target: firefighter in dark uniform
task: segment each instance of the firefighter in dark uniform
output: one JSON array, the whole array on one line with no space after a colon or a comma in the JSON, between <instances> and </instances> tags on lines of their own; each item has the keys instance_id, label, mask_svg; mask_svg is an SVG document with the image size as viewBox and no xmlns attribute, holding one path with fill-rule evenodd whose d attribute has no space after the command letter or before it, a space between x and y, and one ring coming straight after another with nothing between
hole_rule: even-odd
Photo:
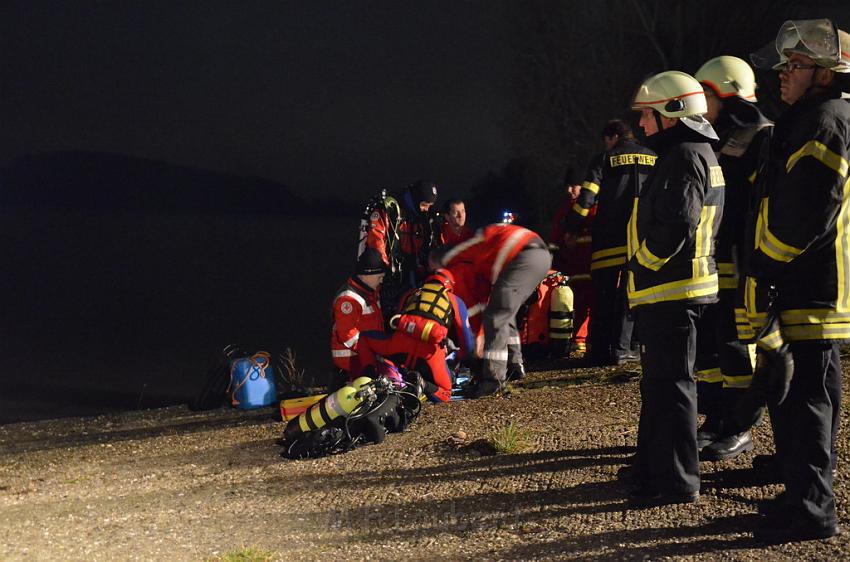
<instances>
[{"instance_id":1,"label":"firefighter in dark uniform","mask_svg":"<svg viewBox=\"0 0 850 562\"><path fill-rule=\"evenodd\" d=\"M594 205L598 205L592 228L592 251L590 268L594 294L594 304L591 314L589 330L590 348L590 363L597 365L621 364L626 361L638 359L631 349L633 323L628 313L625 285L626 241L626 226L632 211L632 200L656 162L655 153L637 143L629 126L621 120L612 120L607 123L602 132L606 150L591 166L586 179L582 184L577 202L566 218L566 231L575 237Z\"/></svg>"},{"instance_id":2,"label":"firefighter in dark uniform","mask_svg":"<svg viewBox=\"0 0 850 562\"><path fill-rule=\"evenodd\" d=\"M708 107L707 118L721 139L714 145L726 184L723 215L717 235L715 254L719 278L718 304L712 306L708 315L711 325L704 328L715 331L714 351L717 362L713 365L701 365L697 373L699 411L706 415L706 421L697 433L701 460L731 459L754 448L749 427L742 427L735 423L733 412L752 380L755 356L754 345L739 341L735 309L738 298L739 264L743 263L744 234L747 212L762 146L766 141L772 124L756 107L756 84L753 69L744 61L734 56L718 56L706 62L695 75L705 91Z\"/></svg>"},{"instance_id":3,"label":"firefighter in dark uniform","mask_svg":"<svg viewBox=\"0 0 850 562\"><path fill-rule=\"evenodd\" d=\"M850 106L840 95L850 90L850 36L836 29L830 20L785 21L776 38L781 99L792 107L777 121L764 174L767 195L761 201L746 282L748 315L759 315L757 295L770 285L774 286L773 308L779 312L782 338L789 343L794 369L786 399L771 411L777 455L785 490L773 506L766 506L767 524L760 534L764 539L782 541L826 538L838 533L833 485L833 446L840 404L841 369L837 344L850 339L850 186Z\"/></svg>"},{"instance_id":4,"label":"firefighter in dark uniform","mask_svg":"<svg viewBox=\"0 0 850 562\"><path fill-rule=\"evenodd\" d=\"M697 403L694 369L698 324L707 304L717 301L718 277L713 255L715 235L723 212L724 186L723 174L711 146L718 136L702 115L708 110L701 85L691 76L679 71L667 71L651 77L641 85L632 107L641 112L640 124L647 136L650 147L658 154L654 169L634 201L627 232L627 294L630 307L634 313L642 354L641 406L637 451L631 475L635 487L629 497L632 508L698 501L700 482L696 435Z\"/></svg>"}]
</instances>

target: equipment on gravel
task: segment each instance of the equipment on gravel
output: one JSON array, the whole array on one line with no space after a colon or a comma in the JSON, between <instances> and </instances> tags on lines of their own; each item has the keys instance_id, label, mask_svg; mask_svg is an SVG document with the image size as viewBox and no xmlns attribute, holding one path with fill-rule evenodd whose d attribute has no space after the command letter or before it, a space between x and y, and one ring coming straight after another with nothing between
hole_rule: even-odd
<instances>
[{"instance_id":1,"label":"equipment on gravel","mask_svg":"<svg viewBox=\"0 0 850 562\"><path fill-rule=\"evenodd\" d=\"M274 370L270 365L270 353L263 351L259 351L248 357L238 358L232 362L230 372L230 384L228 388L232 405L242 410L260 408L273 404L276 399L276 391L274 375Z\"/></svg>"},{"instance_id":2,"label":"equipment on gravel","mask_svg":"<svg viewBox=\"0 0 850 562\"><path fill-rule=\"evenodd\" d=\"M361 444L383 442L387 433L404 431L418 416L421 406L422 390L418 373L401 369L403 380L399 381L380 375L375 378L361 377L317 402L306 411L288 422L279 444L283 447L281 456L292 459L314 458L348 451Z\"/></svg>"}]
</instances>

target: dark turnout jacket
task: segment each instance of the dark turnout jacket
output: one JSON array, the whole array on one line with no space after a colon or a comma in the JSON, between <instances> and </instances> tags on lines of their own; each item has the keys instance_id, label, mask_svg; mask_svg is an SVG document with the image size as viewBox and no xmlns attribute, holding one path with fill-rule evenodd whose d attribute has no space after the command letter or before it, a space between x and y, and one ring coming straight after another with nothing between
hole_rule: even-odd
<instances>
[{"instance_id":1,"label":"dark turnout jacket","mask_svg":"<svg viewBox=\"0 0 850 562\"><path fill-rule=\"evenodd\" d=\"M717 263L720 290L738 290L739 266L743 261L745 243L745 227L749 207L753 198L755 181L760 158L773 124L765 118L756 106L740 100L723 102L730 105L734 103L734 115L723 113L714 128L720 136L720 141L715 145L718 161L723 171L725 184L723 216L717 233L715 258Z\"/></svg>"},{"instance_id":2,"label":"dark turnout jacket","mask_svg":"<svg viewBox=\"0 0 850 562\"><path fill-rule=\"evenodd\" d=\"M835 93L807 97L797 102L777 121L767 162L763 166L763 196L754 220L752 247L744 295L748 313L766 314L758 309L764 302L756 303L759 285L773 284L776 288L776 306L780 313L783 337L787 340L850 340L850 104Z\"/></svg>"},{"instance_id":3,"label":"dark turnout jacket","mask_svg":"<svg viewBox=\"0 0 850 562\"><path fill-rule=\"evenodd\" d=\"M640 193L633 201L633 210L628 226L628 299L631 309L646 305L669 302L696 304L717 302L718 278L714 257L714 242L723 211L724 193L724 177L710 143L711 139L679 122L673 127L655 134L649 140L659 156L653 171L647 179Z\"/></svg>"},{"instance_id":4,"label":"dark turnout jacket","mask_svg":"<svg viewBox=\"0 0 850 562\"><path fill-rule=\"evenodd\" d=\"M576 235L591 208L598 205L592 229L592 244L591 271L612 267L622 267L626 262L626 226L632 211L632 200L655 164L656 158L655 153L631 139L621 139L611 150L596 157L592 162L576 203L566 218L565 230Z\"/></svg>"}]
</instances>

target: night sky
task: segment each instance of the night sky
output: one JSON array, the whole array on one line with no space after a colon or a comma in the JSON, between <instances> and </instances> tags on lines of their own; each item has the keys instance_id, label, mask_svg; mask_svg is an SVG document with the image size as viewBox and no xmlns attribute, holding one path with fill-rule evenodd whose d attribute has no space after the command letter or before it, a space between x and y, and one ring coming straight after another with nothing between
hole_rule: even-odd
<instances>
[{"instance_id":1,"label":"night sky","mask_svg":"<svg viewBox=\"0 0 850 562\"><path fill-rule=\"evenodd\" d=\"M50 150L80 149L118 153L194 167L268 178L289 185L295 193L360 200L380 187L400 187L419 177L431 177L450 191L461 191L490 170L497 170L511 157L502 126L511 109L511 56L503 39L505 20L492 2L299 2L41 2L3 2L0 43L2 118L0 133L0 164L5 164L20 154Z\"/></svg>"}]
</instances>

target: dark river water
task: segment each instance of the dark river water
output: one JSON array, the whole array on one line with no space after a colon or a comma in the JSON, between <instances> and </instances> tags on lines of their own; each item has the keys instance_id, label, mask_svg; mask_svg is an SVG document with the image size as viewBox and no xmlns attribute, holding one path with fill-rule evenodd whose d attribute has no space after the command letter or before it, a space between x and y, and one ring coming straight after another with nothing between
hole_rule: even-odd
<instances>
[{"instance_id":1,"label":"dark river water","mask_svg":"<svg viewBox=\"0 0 850 562\"><path fill-rule=\"evenodd\" d=\"M92 211L40 210L7 212L0 216L2 327L0 331L4 359L0 372L0 424L13 421L185 403L198 391L217 352L230 342L279 352L288 346L295 351L298 364L315 383L325 383L332 369L329 357L330 298L353 269L357 218L297 218L275 215L175 214Z\"/></svg>"}]
</instances>

